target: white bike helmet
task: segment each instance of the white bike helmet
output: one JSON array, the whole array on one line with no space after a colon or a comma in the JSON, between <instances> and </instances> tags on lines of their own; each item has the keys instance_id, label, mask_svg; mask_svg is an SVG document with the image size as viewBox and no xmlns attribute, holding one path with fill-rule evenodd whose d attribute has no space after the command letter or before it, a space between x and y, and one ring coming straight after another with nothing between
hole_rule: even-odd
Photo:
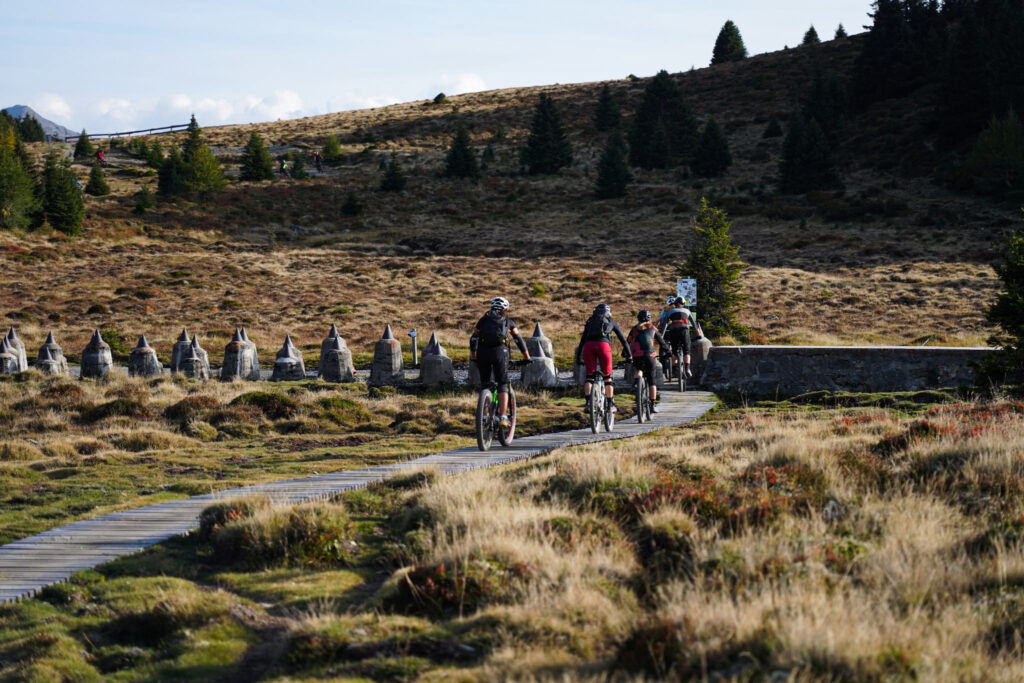
<instances>
[{"instance_id":1,"label":"white bike helmet","mask_svg":"<svg viewBox=\"0 0 1024 683\"><path fill-rule=\"evenodd\" d=\"M509 310L509 302L506 298L502 297L494 297L491 301L491 310Z\"/></svg>"}]
</instances>

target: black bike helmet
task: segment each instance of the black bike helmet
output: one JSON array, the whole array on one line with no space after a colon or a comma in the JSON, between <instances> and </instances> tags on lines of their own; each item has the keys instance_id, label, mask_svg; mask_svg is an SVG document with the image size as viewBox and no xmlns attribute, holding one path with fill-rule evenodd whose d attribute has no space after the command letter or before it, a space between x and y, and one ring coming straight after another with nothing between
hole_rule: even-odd
<instances>
[{"instance_id":1,"label":"black bike helmet","mask_svg":"<svg viewBox=\"0 0 1024 683\"><path fill-rule=\"evenodd\" d=\"M602 303L595 307L594 311L594 315L609 317L611 316L611 309L609 305L605 303Z\"/></svg>"},{"instance_id":2,"label":"black bike helmet","mask_svg":"<svg viewBox=\"0 0 1024 683\"><path fill-rule=\"evenodd\" d=\"M685 300L681 297L677 296L673 301L673 305L678 306L685 306L686 304Z\"/></svg>"},{"instance_id":3,"label":"black bike helmet","mask_svg":"<svg viewBox=\"0 0 1024 683\"><path fill-rule=\"evenodd\" d=\"M643 309L638 312L637 317L638 322L649 322L652 320L652 316L649 310Z\"/></svg>"}]
</instances>

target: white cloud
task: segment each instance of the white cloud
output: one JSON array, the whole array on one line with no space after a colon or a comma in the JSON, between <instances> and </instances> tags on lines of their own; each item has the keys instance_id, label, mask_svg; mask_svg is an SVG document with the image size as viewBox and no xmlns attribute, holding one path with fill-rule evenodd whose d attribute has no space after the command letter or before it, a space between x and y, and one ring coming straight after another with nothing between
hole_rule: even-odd
<instances>
[{"instance_id":1,"label":"white cloud","mask_svg":"<svg viewBox=\"0 0 1024 683\"><path fill-rule=\"evenodd\" d=\"M34 99L29 105L44 117L62 125L69 125L71 117L72 111L70 104L60 95L53 93L40 93Z\"/></svg>"},{"instance_id":2,"label":"white cloud","mask_svg":"<svg viewBox=\"0 0 1024 683\"><path fill-rule=\"evenodd\" d=\"M327 101L327 112L333 112L372 108L386 106L399 103L400 99L391 95L365 96L349 92L343 94L330 97Z\"/></svg>"},{"instance_id":3,"label":"white cloud","mask_svg":"<svg viewBox=\"0 0 1024 683\"><path fill-rule=\"evenodd\" d=\"M92 105L90 115L92 129L96 132L113 132L186 123L193 113L202 126L236 123L247 123L301 117L309 114L299 94L289 90L282 90L266 96L247 95L236 99L206 97L194 98L186 94L180 93L160 98L146 98L132 99L113 97L97 101Z\"/></svg>"},{"instance_id":4,"label":"white cloud","mask_svg":"<svg viewBox=\"0 0 1024 683\"><path fill-rule=\"evenodd\" d=\"M477 74L472 73L454 74L442 74L439 80L439 92L443 92L447 95L454 95L487 90L486 84L482 77Z\"/></svg>"}]
</instances>

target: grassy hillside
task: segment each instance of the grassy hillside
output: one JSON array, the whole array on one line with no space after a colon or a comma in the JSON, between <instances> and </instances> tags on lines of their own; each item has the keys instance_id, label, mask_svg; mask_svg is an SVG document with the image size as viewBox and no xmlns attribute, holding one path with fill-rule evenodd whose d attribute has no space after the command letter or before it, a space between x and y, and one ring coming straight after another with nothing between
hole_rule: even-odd
<instances>
[{"instance_id":1,"label":"grassy hillside","mask_svg":"<svg viewBox=\"0 0 1024 683\"><path fill-rule=\"evenodd\" d=\"M1017 207L950 192L941 182L956 155L928 139L927 113L913 97L883 103L852 119L839 150L844 190L789 197L776 191L781 138L762 138L768 119L791 116L815 67L847 72L861 44L857 37L676 75L700 120L713 115L728 133L735 163L723 178L697 181L678 171L637 171L628 198L598 201L591 196L604 137L590 123L601 82L513 89L452 97L446 105L425 101L282 122L209 128L203 133L230 172L236 174L242 146L254 128L277 155L290 149L310 153L331 133L340 138L344 160L307 180L235 183L208 201L171 200L142 215L133 213L132 192L155 183L154 171L117 149L110 155L113 196L88 200L85 237L70 243L53 234L0 235L0 262L8 285L0 294L0 312L25 323L32 344L51 326L59 327L72 350L85 343L90 326L116 326L129 336L144 330L164 354L181 324L193 325L219 345L224 331L243 321L273 346L287 329L311 350L331 319L341 322L344 335L364 349L388 320L403 328L440 329L444 341L462 347L466 326L495 291L510 297L519 320L543 319L561 348L568 348L583 310L606 298L622 312L657 306L672 286L675 270L693 243L692 216L702 195L729 212L742 259L750 264L743 278L751 298L743 318L758 340L785 343L981 344L990 332L982 316L998 285L990 266L998 233L1019 221ZM521 176L518 155L538 93L549 92L563 111L576 162L555 176ZM489 144L496 154L479 184L439 177L446 148L459 120L466 123L480 152ZM383 164L394 153L410 178L401 193L377 192ZM609 82L628 118L642 94L646 78ZM351 189L368 207L360 217L345 217L339 208ZM89 167L75 164L83 181Z\"/></svg>"}]
</instances>

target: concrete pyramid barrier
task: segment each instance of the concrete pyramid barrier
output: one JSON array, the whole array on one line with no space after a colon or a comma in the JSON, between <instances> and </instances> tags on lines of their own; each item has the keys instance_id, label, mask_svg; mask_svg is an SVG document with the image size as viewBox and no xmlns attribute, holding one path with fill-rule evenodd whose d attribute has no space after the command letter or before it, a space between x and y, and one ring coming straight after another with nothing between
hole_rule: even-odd
<instances>
[{"instance_id":1,"label":"concrete pyramid barrier","mask_svg":"<svg viewBox=\"0 0 1024 683\"><path fill-rule=\"evenodd\" d=\"M110 347L102 338L97 328L93 334L88 344L82 352L81 379L102 379L108 375L113 366L112 356Z\"/></svg>"},{"instance_id":2,"label":"concrete pyramid barrier","mask_svg":"<svg viewBox=\"0 0 1024 683\"><path fill-rule=\"evenodd\" d=\"M225 381L230 381L237 378L243 380L258 381L260 377L258 359L255 346L252 342L248 341L243 329L236 329L233 338L225 347L224 359L220 373L220 380Z\"/></svg>"},{"instance_id":3,"label":"concrete pyramid barrier","mask_svg":"<svg viewBox=\"0 0 1024 683\"><path fill-rule=\"evenodd\" d=\"M162 373L163 367L158 359L156 351L149 344L144 334L139 337L137 345L130 353L128 364L128 371L130 376L137 377L159 377Z\"/></svg>"},{"instance_id":4,"label":"concrete pyramid barrier","mask_svg":"<svg viewBox=\"0 0 1024 683\"><path fill-rule=\"evenodd\" d=\"M436 337L436 333L432 333L427 346L424 350L421 362L420 381L427 386L434 386L446 384L454 384L455 380L452 362Z\"/></svg>"},{"instance_id":5,"label":"concrete pyramid barrier","mask_svg":"<svg viewBox=\"0 0 1024 683\"><path fill-rule=\"evenodd\" d=\"M523 369L522 378L523 384L528 387L553 388L558 386L558 375L554 360L546 355L543 345L537 344L535 353L531 348L531 363ZM539 323L537 329L539 330Z\"/></svg>"},{"instance_id":6,"label":"concrete pyramid barrier","mask_svg":"<svg viewBox=\"0 0 1024 683\"><path fill-rule=\"evenodd\" d=\"M277 353L272 375L272 381L295 381L305 379L305 368L301 351L292 342L290 335L286 335L283 346Z\"/></svg>"},{"instance_id":7,"label":"concrete pyramid barrier","mask_svg":"<svg viewBox=\"0 0 1024 683\"><path fill-rule=\"evenodd\" d=\"M36 369L45 374L52 375L66 375L68 372L68 364L61 347L56 342L51 330L46 339L40 348L37 356Z\"/></svg>"},{"instance_id":8,"label":"concrete pyramid barrier","mask_svg":"<svg viewBox=\"0 0 1024 683\"><path fill-rule=\"evenodd\" d=\"M540 322L536 322L532 336L525 339L526 346L532 357L538 357L543 356L553 360L555 358L553 350L553 345L550 339L544 335L541 327Z\"/></svg>"},{"instance_id":9,"label":"concrete pyramid barrier","mask_svg":"<svg viewBox=\"0 0 1024 683\"><path fill-rule=\"evenodd\" d=\"M28 370L27 354L25 345L17 335L15 329L12 325L7 333L6 340L15 353L18 361L19 372Z\"/></svg>"},{"instance_id":10,"label":"concrete pyramid barrier","mask_svg":"<svg viewBox=\"0 0 1024 683\"><path fill-rule=\"evenodd\" d=\"M329 382L351 382L355 380L355 376L352 362L351 353L340 336L335 336L330 345L322 354L320 362L320 378Z\"/></svg>"},{"instance_id":11,"label":"concrete pyramid barrier","mask_svg":"<svg viewBox=\"0 0 1024 683\"><path fill-rule=\"evenodd\" d=\"M179 372L185 377L200 380L208 380L210 376L208 357L205 351L199 347L198 343L195 336L187 348L183 356L179 359Z\"/></svg>"},{"instance_id":12,"label":"concrete pyramid barrier","mask_svg":"<svg viewBox=\"0 0 1024 683\"><path fill-rule=\"evenodd\" d=\"M5 337L0 340L0 375L7 375L14 374L21 372L17 349L13 348L8 339Z\"/></svg>"},{"instance_id":13,"label":"concrete pyramid barrier","mask_svg":"<svg viewBox=\"0 0 1024 683\"><path fill-rule=\"evenodd\" d=\"M180 334L174 344L172 350L169 369L173 373L181 371L181 360L187 354L191 343L186 328L183 328Z\"/></svg>"},{"instance_id":14,"label":"concrete pyramid barrier","mask_svg":"<svg viewBox=\"0 0 1024 683\"><path fill-rule=\"evenodd\" d=\"M371 367L369 382L370 386L396 386L404 383L404 366L400 342L394 337L389 323L385 328L381 339L375 343L374 355Z\"/></svg>"}]
</instances>

